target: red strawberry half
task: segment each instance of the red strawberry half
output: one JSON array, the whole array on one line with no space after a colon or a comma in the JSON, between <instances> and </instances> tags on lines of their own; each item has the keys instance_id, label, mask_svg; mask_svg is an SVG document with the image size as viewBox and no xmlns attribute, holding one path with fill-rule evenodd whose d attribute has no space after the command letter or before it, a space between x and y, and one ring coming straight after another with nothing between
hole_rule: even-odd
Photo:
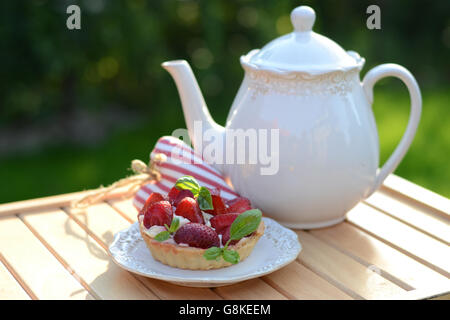
<instances>
[{"instance_id":1,"label":"red strawberry half","mask_svg":"<svg viewBox=\"0 0 450 320\"><path fill-rule=\"evenodd\" d=\"M169 191L168 196L169 202L173 205L177 197L181 190L177 189L175 186Z\"/></svg>"},{"instance_id":2,"label":"red strawberry half","mask_svg":"<svg viewBox=\"0 0 450 320\"><path fill-rule=\"evenodd\" d=\"M147 199L143 207L140 211L138 215L144 215L145 213L148 209L153 203L165 200L163 196L160 193L154 192L150 194L150 195Z\"/></svg>"},{"instance_id":3,"label":"red strawberry half","mask_svg":"<svg viewBox=\"0 0 450 320\"><path fill-rule=\"evenodd\" d=\"M203 224L197 223L189 223L180 227L177 231L174 236L174 241L178 244L183 243L188 245L194 247L205 249L215 246L220 247L220 241L218 236L216 232L211 228Z\"/></svg>"},{"instance_id":4,"label":"red strawberry half","mask_svg":"<svg viewBox=\"0 0 450 320\"><path fill-rule=\"evenodd\" d=\"M242 213L248 210L252 209L251 204L249 199L242 197L237 197L237 198L227 201L226 204L228 205L227 212L230 213Z\"/></svg>"},{"instance_id":5,"label":"red strawberry half","mask_svg":"<svg viewBox=\"0 0 450 320\"><path fill-rule=\"evenodd\" d=\"M175 215L182 216L188 219L192 222L198 223L202 223L203 225L204 221L203 216L201 211L196 200L190 197L184 197L178 204L175 211Z\"/></svg>"},{"instance_id":6,"label":"red strawberry half","mask_svg":"<svg viewBox=\"0 0 450 320\"><path fill-rule=\"evenodd\" d=\"M225 214L217 215L211 218L210 221L212 227L215 228L218 233L222 233L222 229L223 230L232 224L239 214L237 213L227 213Z\"/></svg>"},{"instance_id":7,"label":"red strawberry half","mask_svg":"<svg viewBox=\"0 0 450 320\"><path fill-rule=\"evenodd\" d=\"M229 225L229 226L222 229L218 233L222 235L222 245L225 245L230 238L230 233L231 225ZM230 241L229 245L233 245L237 243L240 240L234 240Z\"/></svg>"},{"instance_id":8,"label":"red strawberry half","mask_svg":"<svg viewBox=\"0 0 450 320\"><path fill-rule=\"evenodd\" d=\"M210 191L212 199L213 208L212 210L208 210L204 211L206 212L213 215L217 215L226 213L226 206L224 201L220 195L220 189L216 188Z\"/></svg>"},{"instance_id":9,"label":"red strawberry half","mask_svg":"<svg viewBox=\"0 0 450 320\"><path fill-rule=\"evenodd\" d=\"M165 224L170 225L173 217L172 208L168 201L160 201L151 204L144 214L144 218L143 223L147 229L154 225L162 226Z\"/></svg>"},{"instance_id":10,"label":"red strawberry half","mask_svg":"<svg viewBox=\"0 0 450 320\"><path fill-rule=\"evenodd\" d=\"M173 203L174 206L179 206L177 205L181 202L180 201L187 197L192 198L194 198L194 196L192 192L190 190L184 189L185 190L181 190L176 197Z\"/></svg>"}]
</instances>

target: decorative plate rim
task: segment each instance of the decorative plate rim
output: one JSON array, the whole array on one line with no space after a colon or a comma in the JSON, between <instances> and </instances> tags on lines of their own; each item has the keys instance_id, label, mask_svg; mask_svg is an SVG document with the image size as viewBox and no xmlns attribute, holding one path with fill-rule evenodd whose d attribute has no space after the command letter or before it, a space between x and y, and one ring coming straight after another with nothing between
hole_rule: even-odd
<instances>
[{"instance_id":1,"label":"decorative plate rim","mask_svg":"<svg viewBox=\"0 0 450 320\"><path fill-rule=\"evenodd\" d=\"M281 225L272 219L263 217L266 228L263 237L272 242L275 249L283 248L283 251L279 250L279 255L273 259L274 261L256 269L249 269L250 273L246 275L232 277L208 276L208 272L215 270L207 270L201 271L203 276L188 278L181 276L164 275L156 271L148 271L149 266L141 265L146 262L141 262L128 252L127 248L134 248L140 241L144 241L139 232L139 227L137 222L125 229L115 234L114 239L108 249L113 261L119 266L131 272L144 276L174 283L219 284L225 284L234 283L254 278L260 277L280 269L295 260L303 248L295 232ZM284 237L283 245L276 243L280 240L279 231L283 232ZM134 259L135 268L130 267L127 263L130 259ZM178 269L182 272L188 272L193 270ZM273 235L275 228L277 232ZM288 247L284 244L288 242ZM259 249L256 246L254 250ZM231 266L226 269L234 267ZM177 268L172 269L177 270Z\"/></svg>"}]
</instances>

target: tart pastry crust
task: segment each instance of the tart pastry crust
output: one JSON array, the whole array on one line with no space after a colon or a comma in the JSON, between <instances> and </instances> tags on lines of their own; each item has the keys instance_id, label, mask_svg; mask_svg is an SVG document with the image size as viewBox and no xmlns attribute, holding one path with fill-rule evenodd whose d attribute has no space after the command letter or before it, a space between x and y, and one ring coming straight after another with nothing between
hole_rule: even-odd
<instances>
[{"instance_id":1,"label":"tart pastry crust","mask_svg":"<svg viewBox=\"0 0 450 320\"><path fill-rule=\"evenodd\" d=\"M166 242L159 242L150 237L145 231L143 224L141 222L140 227L140 232L147 246L151 252L153 258L167 265L178 268L194 270L205 270L221 268L233 265L222 258L218 260L208 260L203 257L203 255L207 249L195 248L196 247L181 246L177 244ZM260 238L263 234L265 229L264 222L261 220L260 224L255 232L251 236L240 239L239 242L233 245L229 245L229 248L238 252L240 257L240 262L247 258Z\"/></svg>"}]
</instances>

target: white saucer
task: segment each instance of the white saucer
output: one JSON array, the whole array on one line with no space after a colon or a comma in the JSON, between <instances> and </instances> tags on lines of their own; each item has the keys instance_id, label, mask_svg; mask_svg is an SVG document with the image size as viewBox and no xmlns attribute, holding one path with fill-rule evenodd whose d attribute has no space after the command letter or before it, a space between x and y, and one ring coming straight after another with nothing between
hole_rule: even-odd
<instances>
[{"instance_id":1,"label":"white saucer","mask_svg":"<svg viewBox=\"0 0 450 320\"><path fill-rule=\"evenodd\" d=\"M266 227L263 235L255 246L253 251L247 259L233 266L213 270L197 271L180 269L168 266L154 260L139 231L139 226L137 222L128 228L117 233L113 242L109 247L109 251L115 263L127 270L148 277L166 281L179 285L194 287L214 287L228 285L245 280L263 276L281 268L296 259L301 250L301 245L298 239L297 234L269 218L263 218Z\"/></svg>"}]
</instances>

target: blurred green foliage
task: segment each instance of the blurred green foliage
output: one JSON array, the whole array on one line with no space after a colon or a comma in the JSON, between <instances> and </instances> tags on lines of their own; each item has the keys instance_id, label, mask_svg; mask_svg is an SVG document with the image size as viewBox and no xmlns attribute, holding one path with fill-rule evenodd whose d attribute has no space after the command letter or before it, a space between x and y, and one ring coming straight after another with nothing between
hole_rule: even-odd
<instances>
[{"instance_id":1,"label":"blurred green foliage","mask_svg":"<svg viewBox=\"0 0 450 320\"><path fill-rule=\"evenodd\" d=\"M145 159L157 138L185 125L175 87L169 76L160 66L163 61L182 58L190 61L215 120L223 123L244 74L238 58L254 48L259 48L276 37L291 31L289 16L291 9L303 3L316 9L317 18L314 29L339 43L345 49L358 51L367 60L363 74L373 66L386 62L398 63L409 69L417 78L424 96L422 121L412 146L396 173L437 192L450 196L450 167L447 162L450 151L449 103L450 99L450 1L440 0L425 4L421 1L336 1L244 0L240 1L136 0L34 1L19 0L0 2L1 75L0 80L0 129L19 129L51 119L70 121L73 111L82 109L93 114L107 112L112 105L138 113L142 120L132 129L112 131L106 139L96 142L94 148L74 143L64 142L54 145L42 145L28 152L0 154L0 177L9 183L8 187L1 187L0 202L4 202L73 191L110 183L124 176L132 158ZM381 161L385 161L399 140L407 123L409 99L405 88L396 80L384 80L376 87L374 108L380 132ZM375 3L381 7L381 30L367 30L366 25L366 7ZM77 3L81 9L81 30L67 30L66 25L66 7Z\"/></svg>"}]
</instances>

